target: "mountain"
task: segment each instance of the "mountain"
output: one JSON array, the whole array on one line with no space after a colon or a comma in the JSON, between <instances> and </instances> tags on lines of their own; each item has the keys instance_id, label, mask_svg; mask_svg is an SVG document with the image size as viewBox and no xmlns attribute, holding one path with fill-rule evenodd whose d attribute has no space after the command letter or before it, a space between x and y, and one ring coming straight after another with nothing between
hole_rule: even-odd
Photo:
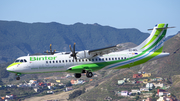
<instances>
[{"instance_id":1,"label":"mountain","mask_svg":"<svg viewBox=\"0 0 180 101\"><path fill-rule=\"evenodd\" d=\"M65 25L58 23L54 22L48 23L26 23L15 21L0 21L0 63L12 61L18 57L27 55L28 54L41 53L46 50L49 50L49 44L52 44L52 48L57 50L60 51L69 51L69 45L72 45L75 41L76 45L76 50L93 49L105 47L118 44L121 43L130 42L134 43L138 45L139 44L145 39L149 36L149 34L140 32L139 30L134 28L126 29L119 29L107 26L102 26L98 24L88 24L76 23L72 25Z\"/></svg>"}]
</instances>

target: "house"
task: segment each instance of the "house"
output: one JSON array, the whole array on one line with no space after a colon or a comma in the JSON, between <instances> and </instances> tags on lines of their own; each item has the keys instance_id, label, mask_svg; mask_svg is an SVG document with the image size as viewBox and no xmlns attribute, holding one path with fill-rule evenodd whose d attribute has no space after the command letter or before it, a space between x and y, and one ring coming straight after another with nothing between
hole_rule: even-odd
<instances>
[{"instance_id":1,"label":"house","mask_svg":"<svg viewBox=\"0 0 180 101\"><path fill-rule=\"evenodd\" d=\"M54 91L47 91L47 94L54 94Z\"/></svg>"},{"instance_id":2,"label":"house","mask_svg":"<svg viewBox=\"0 0 180 101\"><path fill-rule=\"evenodd\" d=\"M132 88L131 93L140 93L142 92L138 89L133 89Z\"/></svg>"},{"instance_id":3,"label":"house","mask_svg":"<svg viewBox=\"0 0 180 101\"><path fill-rule=\"evenodd\" d=\"M157 89L157 93L159 96L159 92L167 92L165 90L161 89Z\"/></svg>"},{"instance_id":4,"label":"house","mask_svg":"<svg viewBox=\"0 0 180 101\"><path fill-rule=\"evenodd\" d=\"M142 92L147 91L149 91L149 88L140 88L141 93Z\"/></svg>"},{"instance_id":5,"label":"house","mask_svg":"<svg viewBox=\"0 0 180 101\"><path fill-rule=\"evenodd\" d=\"M172 95L168 92L159 92L159 96L169 96Z\"/></svg>"},{"instance_id":6,"label":"house","mask_svg":"<svg viewBox=\"0 0 180 101\"><path fill-rule=\"evenodd\" d=\"M123 80L118 80L118 85L121 85L125 83L125 81Z\"/></svg>"},{"instance_id":7,"label":"house","mask_svg":"<svg viewBox=\"0 0 180 101\"><path fill-rule=\"evenodd\" d=\"M157 81L162 81L163 79L164 78L158 77L156 77Z\"/></svg>"},{"instance_id":8,"label":"house","mask_svg":"<svg viewBox=\"0 0 180 101\"><path fill-rule=\"evenodd\" d=\"M153 83L156 89L158 87L163 88L161 87L166 86L162 83Z\"/></svg>"},{"instance_id":9,"label":"house","mask_svg":"<svg viewBox=\"0 0 180 101\"><path fill-rule=\"evenodd\" d=\"M142 78L142 74L133 74L133 78Z\"/></svg>"},{"instance_id":10,"label":"house","mask_svg":"<svg viewBox=\"0 0 180 101\"><path fill-rule=\"evenodd\" d=\"M145 84L146 84L150 81L148 79L144 79L143 82Z\"/></svg>"},{"instance_id":11,"label":"house","mask_svg":"<svg viewBox=\"0 0 180 101\"><path fill-rule=\"evenodd\" d=\"M6 95L6 98L10 99L14 99L14 95Z\"/></svg>"},{"instance_id":12,"label":"house","mask_svg":"<svg viewBox=\"0 0 180 101\"><path fill-rule=\"evenodd\" d=\"M86 81L82 80L73 80L73 79L70 81L72 85L82 84Z\"/></svg>"},{"instance_id":13,"label":"house","mask_svg":"<svg viewBox=\"0 0 180 101\"><path fill-rule=\"evenodd\" d=\"M70 81L72 85L75 85L76 84L76 80L71 79L73 80Z\"/></svg>"},{"instance_id":14,"label":"house","mask_svg":"<svg viewBox=\"0 0 180 101\"><path fill-rule=\"evenodd\" d=\"M153 78L151 79L149 80L151 81L157 81L157 78Z\"/></svg>"},{"instance_id":15,"label":"house","mask_svg":"<svg viewBox=\"0 0 180 101\"><path fill-rule=\"evenodd\" d=\"M113 91L115 92L115 95L121 96L121 92L117 91Z\"/></svg>"},{"instance_id":16,"label":"house","mask_svg":"<svg viewBox=\"0 0 180 101\"><path fill-rule=\"evenodd\" d=\"M37 82L37 80L30 80L29 83L34 84L32 83L36 84Z\"/></svg>"},{"instance_id":17,"label":"house","mask_svg":"<svg viewBox=\"0 0 180 101\"><path fill-rule=\"evenodd\" d=\"M65 91L69 91L74 89L71 87L66 87Z\"/></svg>"},{"instance_id":18,"label":"house","mask_svg":"<svg viewBox=\"0 0 180 101\"><path fill-rule=\"evenodd\" d=\"M56 82L60 83L61 81L60 80L56 80Z\"/></svg>"},{"instance_id":19,"label":"house","mask_svg":"<svg viewBox=\"0 0 180 101\"><path fill-rule=\"evenodd\" d=\"M142 74L142 77L150 77L151 75L151 73L146 73Z\"/></svg>"},{"instance_id":20,"label":"house","mask_svg":"<svg viewBox=\"0 0 180 101\"><path fill-rule=\"evenodd\" d=\"M35 87L33 88L35 92L40 92L40 91L39 87Z\"/></svg>"},{"instance_id":21,"label":"house","mask_svg":"<svg viewBox=\"0 0 180 101\"><path fill-rule=\"evenodd\" d=\"M158 97L160 98L156 100L158 101L174 101L172 98L163 96L164 97Z\"/></svg>"},{"instance_id":22,"label":"house","mask_svg":"<svg viewBox=\"0 0 180 101\"><path fill-rule=\"evenodd\" d=\"M121 91L121 96L128 96L129 94L129 92L127 91Z\"/></svg>"},{"instance_id":23,"label":"house","mask_svg":"<svg viewBox=\"0 0 180 101\"><path fill-rule=\"evenodd\" d=\"M136 80L134 80L130 82L132 82L132 84L134 84L136 83Z\"/></svg>"},{"instance_id":24,"label":"house","mask_svg":"<svg viewBox=\"0 0 180 101\"><path fill-rule=\"evenodd\" d=\"M143 79L138 79L140 80L136 81L136 83L143 83Z\"/></svg>"},{"instance_id":25,"label":"house","mask_svg":"<svg viewBox=\"0 0 180 101\"><path fill-rule=\"evenodd\" d=\"M51 91L52 87L53 86L47 86L49 90L50 89Z\"/></svg>"},{"instance_id":26,"label":"house","mask_svg":"<svg viewBox=\"0 0 180 101\"><path fill-rule=\"evenodd\" d=\"M153 89L154 86L153 83L147 83L146 86L146 88L151 89Z\"/></svg>"}]
</instances>

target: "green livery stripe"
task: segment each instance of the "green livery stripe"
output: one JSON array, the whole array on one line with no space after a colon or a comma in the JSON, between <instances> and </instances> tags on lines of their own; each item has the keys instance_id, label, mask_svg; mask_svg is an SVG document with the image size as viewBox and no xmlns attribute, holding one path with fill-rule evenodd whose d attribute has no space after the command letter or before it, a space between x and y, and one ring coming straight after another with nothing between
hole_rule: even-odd
<instances>
[{"instance_id":1,"label":"green livery stripe","mask_svg":"<svg viewBox=\"0 0 180 101\"><path fill-rule=\"evenodd\" d=\"M22 72L17 72L6 70L9 72L19 74L17 73L22 74L28 74L41 73L48 73L61 72L67 72L65 71L53 71L41 72L30 72L26 73Z\"/></svg>"},{"instance_id":2,"label":"green livery stripe","mask_svg":"<svg viewBox=\"0 0 180 101\"><path fill-rule=\"evenodd\" d=\"M7 68L11 67L15 65L21 64L21 62L15 62L17 63L13 63L7 67Z\"/></svg>"},{"instance_id":3,"label":"green livery stripe","mask_svg":"<svg viewBox=\"0 0 180 101\"><path fill-rule=\"evenodd\" d=\"M72 70L68 70L68 72L75 73L80 73L83 71L81 70L85 68L83 67L85 67L89 68L85 70L87 70L96 71L102 69L102 68L107 66L110 65L117 63L123 62L126 61L139 57L143 55L148 51L157 45L157 43L158 43L162 40L166 33L166 31L163 32L163 33L155 43L141 53L133 57L128 58L125 60L120 60L107 62L95 63L88 64L84 64L72 67ZM156 51L160 54L159 52L161 51L162 52L163 47L162 47ZM129 66L127 66L128 67L132 67L133 65ZM123 68L126 68L126 65L125 67ZM153 53L156 54L158 53ZM139 64L141 64L140 62Z\"/></svg>"},{"instance_id":4,"label":"green livery stripe","mask_svg":"<svg viewBox=\"0 0 180 101\"><path fill-rule=\"evenodd\" d=\"M157 29L154 35L148 43L143 47L141 49L145 48L147 46L153 42L159 35L163 29ZM165 24L158 24L158 28L163 28Z\"/></svg>"},{"instance_id":5,"label":"green livery stripe","mask_svg":"<svg viewBox=\"0 0 180 101\"><path fill-rule=\"evenodd\" d=\"M138 65L146 62L150 60L160 54L161 52L158 51L163 49L163 47L162 47L149 56L145 58L138 61L136 61L133 63L127 64L116 68L114 69L119 69L126 68Z\"/></svg>"}]
</instances>

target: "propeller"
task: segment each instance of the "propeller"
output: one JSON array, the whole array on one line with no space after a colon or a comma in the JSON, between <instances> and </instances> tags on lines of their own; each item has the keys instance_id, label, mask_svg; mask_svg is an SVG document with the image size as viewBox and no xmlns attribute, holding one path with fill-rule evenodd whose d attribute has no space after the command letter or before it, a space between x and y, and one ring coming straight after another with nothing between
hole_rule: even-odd
<instances>
[{"instance_id":1,"label":"propeller","mask_svg":"<svg viewBox=\"0 0 180 101\"><path fill-rule=\"evenodd\" d=\"M52 44L50 44L50 53L48 50L45 52L43 52L49 54L53 55L56 51L57 50L52 51Z\"/></svg>"},{"instance_id":2,"label":"propeller","mask_svg":"<svg viewBox=\"0 0 180 101\"><path fill-rule=\"evenodd\" d=\"M77 58L76 55L77 53L75 51L75 46L76 42L75 44L74 42L73 51L70 44L69 47L72 53L70 56L73 57L73 61L75 58L77 62Z\"/></svg>"}]
</instances>

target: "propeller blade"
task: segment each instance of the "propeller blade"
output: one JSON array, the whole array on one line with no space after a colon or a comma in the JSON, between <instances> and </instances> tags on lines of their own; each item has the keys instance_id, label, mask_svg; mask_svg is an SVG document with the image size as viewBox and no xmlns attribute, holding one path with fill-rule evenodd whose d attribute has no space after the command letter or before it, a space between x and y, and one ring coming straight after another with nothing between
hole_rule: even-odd
<instances>
[{"instance_id":1,"label":"propeller blade","mask_svg":"<svg viewBox=\"0 0 180 101\"><path fill-rule=\"evenodd\" d=\"M52 47L51 49L52 44L50 44L50 53L53 54L52 51Z\"/></svg>"},{"instance_id":2,"label":"propeller blade","mask_svg":"<svg viewBox=\"0 0 180 101\"><path fill-rule=\"evenodd\" d=\"M71 45L69 45L71 51L73 54L73 51L71 47Z\"/></svg>"}]
</instances>

